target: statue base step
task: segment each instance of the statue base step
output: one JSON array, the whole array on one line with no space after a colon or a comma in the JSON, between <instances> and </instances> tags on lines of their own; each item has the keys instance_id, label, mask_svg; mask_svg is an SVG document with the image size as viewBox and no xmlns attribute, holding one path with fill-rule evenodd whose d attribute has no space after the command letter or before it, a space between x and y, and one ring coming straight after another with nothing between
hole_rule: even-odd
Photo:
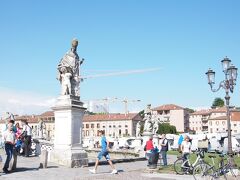
<instances>
[{"instance_id":1,"label":"statue base step","mask_svg":"<svg viewBox=\"0 0 240 180\"><path fill-rule=\"evenodd\" d=\"M50 154L50 162L52 162L61 165L71 168L85 167L88 166L88 155L86 151L80 147L73 147L70 149L54 149Z\"/></svg>"}]
</instances>

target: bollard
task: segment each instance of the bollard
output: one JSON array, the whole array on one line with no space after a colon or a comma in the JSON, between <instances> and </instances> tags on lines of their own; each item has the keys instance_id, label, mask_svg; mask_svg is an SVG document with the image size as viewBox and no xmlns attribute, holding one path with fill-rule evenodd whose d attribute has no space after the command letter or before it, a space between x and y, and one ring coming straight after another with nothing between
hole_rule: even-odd
<instances>
[{"instance_id":1,"label":"bollard","mask_svg":"<svg viewBox=\"0 0 240 180\"><path fill-rule=\"evenodd\" d=\"M42 150L40 157L40 167L38 168L47 168L48 155L48 151L46 150Z\"/></svg>"}]
</instances>

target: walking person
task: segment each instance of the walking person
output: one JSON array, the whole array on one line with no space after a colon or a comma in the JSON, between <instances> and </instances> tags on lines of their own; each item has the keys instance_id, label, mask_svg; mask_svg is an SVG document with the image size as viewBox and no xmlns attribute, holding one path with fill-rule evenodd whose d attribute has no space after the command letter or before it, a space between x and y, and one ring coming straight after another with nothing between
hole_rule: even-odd
<instances>
[{"instance_id":1,"label":"walking person","mask_svg":"<svg viewBox=\"0 0 240 180\"><path fill-rule=\"evenodd\" d=\"M30 153L31 145L32 129L28 124L29 123L25 121L21 121L23 122L23 131L22 135L24 136L24 149L25 157L29 157Z\"/></svg>"},{"instance_id":2,"label":"walking person","mask_svg":"<svg viewBox=\"0 0 240 180\"><path fill-rule=\"evenodd\" d=\"M10 161L11 161L13 154L13 150L15 142L15 133L13 131L13 123L9 122L7 126L7 130L3 133L3 138L5 146L5 150L7 157L3 168L3 172L6 173L10 173L10 171L8 171Z\"/></svg>"},{"instance_id":3,"label":"walking person","mask_svg":"<svg viewBox=\"0 0 240 180\"><path fill-rule=\"evenodd\" d=\"M118 172L115 168L110 159L109 153L108 150L109 146L109 142L107 140L105 136L105 132L104 131L100 131L99 133L101 137L101 150L99 154L98 155L97 160L96 160L94 169L89 169L90 172L94 174L96 173L99 162L102 159L103 155L108 162L112 169L111 175L112 174L117 174Z\"/></svg>"},{"instance_id":4,"label":"walking person","mask_svg":"<svg viewBox=\"0 0 240 180\"><path fill-rule=\"evenodd\" d=\"M162 134L162 141L160 145L161 145L161 151L160 151L163 161L163 166L167 166L167 158L168 144L168 140L166 139L166 135L164 134Z\"/></svg>"}]
</instances>

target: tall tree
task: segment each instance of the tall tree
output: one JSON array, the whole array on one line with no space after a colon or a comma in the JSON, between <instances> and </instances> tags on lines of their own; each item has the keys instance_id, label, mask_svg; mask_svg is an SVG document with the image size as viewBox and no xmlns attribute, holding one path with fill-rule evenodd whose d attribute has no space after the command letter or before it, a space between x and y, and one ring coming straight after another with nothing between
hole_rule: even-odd
<instances>
[{"instance_id":1,"label":"tall tree","mask_svg":"<svg viewBox=\"0 0 240 180\"><path fill-rule=\"evenodd\" d=\"M221 107L225 106L224 105L224 100L222 98L216 97L218 98L215 98L212 104L212 108Z\"/></svg>"},{"instance_id":2,"label":"tall tree","mask_svg":"<svg viewBox=\"0 0 240 180\"><path fill-rule=\"evenodd\" d=\"M159 123L159 128L157 132L159 134L169 134L167 133L172 134L176 134L177 133L176 128L175 126L171 125L168 123L161 123L160 125Z\"/></svg>"}]
</instances>

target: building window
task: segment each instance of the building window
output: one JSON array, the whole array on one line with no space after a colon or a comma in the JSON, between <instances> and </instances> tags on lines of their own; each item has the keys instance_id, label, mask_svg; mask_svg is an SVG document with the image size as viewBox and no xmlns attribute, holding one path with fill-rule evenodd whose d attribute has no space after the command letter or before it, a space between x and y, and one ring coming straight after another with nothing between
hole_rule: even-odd
<instances>
[{"instance_id":1,"label":"building window","mask_svg":"<svg viewBox=\"0 0 240 180\"><path fill-rule=\"evenodd\" d=\"M113 125L113 129L114 128L117 126Z\"/></svg>"},{"instance_id":2,"label":"building window","mask_svg":"<svg viewBox=\"0 0 240 180\"><path fill-rule=\"evenodd\" d=\"M217 121L214 123L218 126L219 125L219 121Z\"/></svg>"},{"instance_id":3,"label":"building window","mask_svg":"<svg viewBox=\"0 0 240 180\"><path fill-rule=\"evenodd\" d=\"M97 128L100 128L100 124L98 122L97 124Z\"/></svg>"},{"instance_id":4,"label":"building window","mask_svg":"<svg viewBox=\"0 0 240 180\"><path fill-rule=\"evenodd\" d=\"M198 127L196 127L196 132L198 129Z\"/></svg>"},{"instance_id":5,"label":"building window","mask_svg":"<svg viewBox=\"0 0 240 180\"><path fill-rule=\"evenodd\" d=\"M129 125L125 125L125 128L129 127L127 126Z\"/></svg>"},{"instance_id":6,"label":"building window","mask_svg":"<svg viewBox=\"0 0 240 180\"><path fill-rule=\"evenodd\" d=\"M119 134L121 137L121 129L119 129Z\"/></svg>"},{"instance_id":7,"label":"building window","mask_svg":"<svg viewBox=\"0 0 240 180\"><path fill-rule=\"evenodd\" d=\"M104 128L105 128L105 126L101 126Z\"/></svg>"},{"instance_id":8,"label":"building window","mask_svg":"<svg viewBox=\"0 0 240 180\"><path fill-rule=\"evenodd\" d=\"M94 128L94 124L91 124L91 128Z\"/></svg>"},{"instance_id":9,"label":"building window","mask_svg":"<svg viewBox=\"0 0 240 180\"><path fill-rule=\"evenodd\" d=\"M89 124L86 124L86 128L89 128Z\"/></svg>"},{"instance_id":10,"label":"building window","mask_svg":"<svg viewBox=\"0 0 240 180\"><path fill-rule=\"evenodd\" d=\"M220 129L216 128L216 132L217 131Z\"/></svg>"},{"instance_id":11,"label":"building window","mask_svg":"<svg viewBox=\"0 0 240 180\"><path fill-rule=\"evenodd\" d=\"M212 122L210 120L209 125L212 125Z\"/></svg>"},{"instance_id":12,"label":"building window","mask_svg":"<svg viewBox=\"0 0 240 180\"><path fill-rule=\"evenodd\" d=\"M225 125L225 121L222 121L222 125Z\"/></svg>"},{"instance_id":13,"label":"building window","mask_svg":"<svg viewBox=\"0 0 240 180\"><path fill-rule=\"evenodd\" d=\"M90 131L86 130L86 136L89 136L89 132Z\"/></svg>"},{"instance_id":14,"label":"building window","mask_svg":"<svg viewBox=\"0 0 240 180\"><path fill-rule=\"evenodd\" d=\"M234 124L235 128L237 125L238 124Z\"/></svg>"},{"instance_id":15,"label":"building window","mask_svg":"<svg viewBox=\"0 0 240 180\"><path fill-rule=\"evenodd\" d=\"M125 129L125 135L128 135L128 129Z\"/></svg>"},{"instance_id":16,"label":"building window","mask_svg":"<svg viewBox=\"0 0 240 180\"><path fill-rule=\"evenodd\" d=\"M213 132L211 127L210 129L210 133L212 133Z\"/></svg>"},{"instance_id":17,"label":"building window","mask_svg":"<svg viewBox=\"0 0 240 180\"><path fill-rule=\"evenodd\" d=\"M121 125L117 126L120 128L121 128Z\"/></svg>"},{"instance_id":18,"label":"building window","mask_svg":"<svg viewBox=\"0 0 240 180\"><path fill-rule=\"evenodd\" d=\"M110 128L113 126L109 125L109 129Z\"/></svg>"}]
</instances>

